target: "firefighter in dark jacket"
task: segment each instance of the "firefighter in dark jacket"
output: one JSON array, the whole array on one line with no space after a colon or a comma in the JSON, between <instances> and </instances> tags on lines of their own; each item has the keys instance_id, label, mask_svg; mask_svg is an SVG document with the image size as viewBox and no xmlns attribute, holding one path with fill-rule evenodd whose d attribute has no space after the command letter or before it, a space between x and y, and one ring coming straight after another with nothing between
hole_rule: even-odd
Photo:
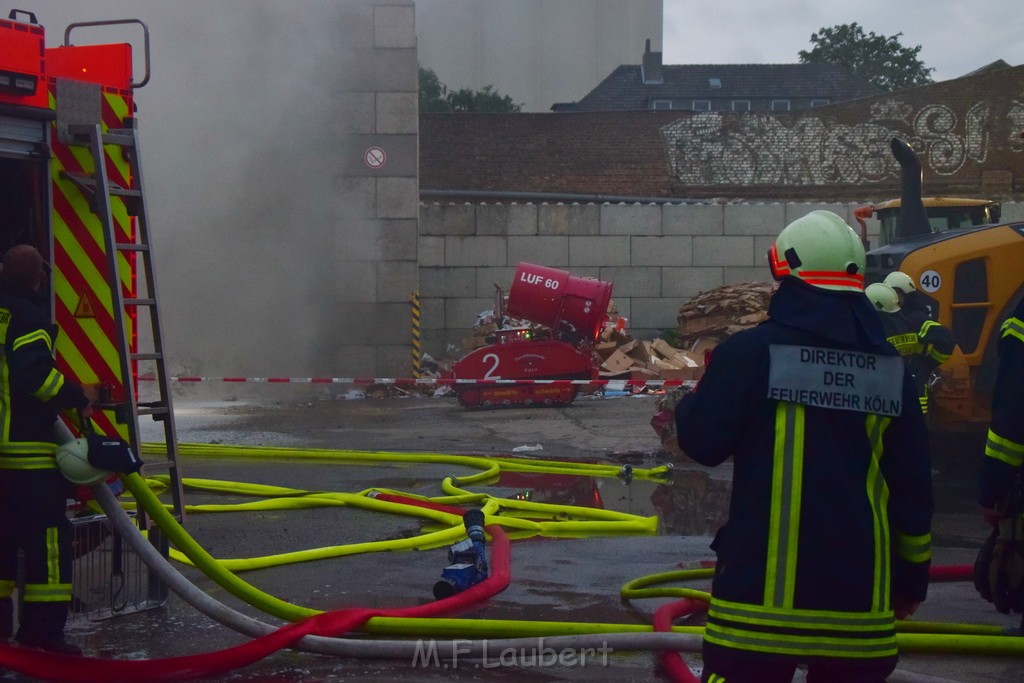
<instances>
[{"instance_id":1,"label":"firefighter in dark jacket","mask_svg":"<svg viewBox=\"0 0 1024 683\"><path fill-rule=\"evenodd\" d=\"M978 501L983 518L993 527L993 533L983 546L975 566L975 584L982 596L1003 613L1024 612L1024 527L1024 299L1001 326L998 344L999 364L994 387L991 409L992 415L981 467Z\"/></svg>"},{"instance_id":2,"label":"firefighter in dark jacket","mask_svg":"<svg viewBox=\"0 0 1024 683\"><path fill-rule=\"evenodd\" d=\"M45 304L39 301L41 287L47 277L46 264L37 250L30 245L18 245L5 252L0 273L0 459L0 637L6 642L13 630L12 592L16 581L19 549L24 553L24 604L15 640L21 645L64 653L80 653L77 647L65 640L64 630L71 593L71 578L73 555L71 526L66 515L67 498L74 494L72 485L61 474L55 464L55 424L59 410L79 409L87 417L91 412L89 400L79 386L67 380L56 368L53 352L57 326L51 325Z\"/></svg>"},{"instance_id":3,"label":"firefighter in dark jacket","mask_svg":"<svg viewBox=\"0 0 1024 683\"><path fill-rule=\"evenodd\" d=\"M909 374L886 338L879 319L863 292L864 250L855 232L834 212L814 211L783 229L769 253L772 274L780 284L770 303L767 322L732 336L717 347L697 388L676 405L678 444L691 459L710 467L734 458L729 518L711 543L717 559L704 641L704 681L790 681L798 663L808 663L808 681L882 681L894 670L897 659L895 618L907 618L926 597L931 551L930 525L933 507L928 436Z\"/></svg>"},{"instance_id":4,"label":"firefighter in dark jacket","mask_svg":"<svg viewBox=\"0 0 1024 683\"><path fill-rule=\"evenodd\" d=\"M926 320L937 320L937 316L928 297L917 290L914 280L908 274L901 271L893 271L885 277L883 283L894 289L897 295L900 310L915 329L920 329Z\"/></svg>"},{"instance_id":5,"label":"firefighter in dark jacket","mask_svg":"<svg viewBox=\"0 0 1024 683\"><path fill-rule=\"evenodd\" d=\"M938 322L913 313L908 315L902 306L898 289L883 283L868 285L865 292L882 319L888 341L893 345L904 359L914 380L922 413L928 414L929 390L932 375L939 366L949 360L956 346L952 332Z\"/></svg>"},{"instance_id":6,"label":"firefighter in dark jacket","mask_svg":"<svg viewBox=\"0 0 1024 683\"><path fill-rule=\"evenodd\" d=\"M979 503L986 519L992 522L998 520L998 504L1005 498L1024 462L1024 299L1017 304L1010 317L1002 324L998 343L999 365L993 393L992 406L992 415L981 472Z\"/></svg>"}]
</instances>

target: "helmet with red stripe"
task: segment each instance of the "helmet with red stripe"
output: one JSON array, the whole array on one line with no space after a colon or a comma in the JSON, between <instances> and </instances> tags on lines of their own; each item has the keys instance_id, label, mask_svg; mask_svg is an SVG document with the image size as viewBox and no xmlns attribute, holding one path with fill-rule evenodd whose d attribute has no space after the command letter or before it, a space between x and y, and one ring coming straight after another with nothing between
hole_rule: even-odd
<instances>
[{"instance_id":1,"label":"helmet with red stripe","mask_svg":"<svg viewBox=\"0 0 1024 683\"><path fill-rule=\"evenodd\" d=\"M769 261L773 277L778 280L788 277L794 277L818 288L839 291L864 292L865 250L857 234L840 216L825 210L816 210L790 223L779 235L769 251Z\"/></svg>"}]
</instances>

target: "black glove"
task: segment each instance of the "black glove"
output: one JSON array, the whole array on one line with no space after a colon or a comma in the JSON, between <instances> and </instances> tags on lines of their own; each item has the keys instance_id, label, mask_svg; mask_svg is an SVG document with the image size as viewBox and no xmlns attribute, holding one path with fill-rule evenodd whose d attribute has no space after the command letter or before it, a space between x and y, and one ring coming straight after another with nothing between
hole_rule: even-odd
<instances>
[{"instance_id":1,"label":"black glove","mask_svg":"<svg viewBox=\"0 0 1024 683\"><path fill-rule=\"evenodd\" d=\"M1024 612L1024 553L1024 544L1019 537L1021 529L1019 515L1014 518L1001 520L1000 529L995 529L980 550L974 569L974 584L980 595L986 600L993 603L997 611L1004 614Z\"/></svg>"},{"instance_id":2,"label":"black glove","mask_svg":"<svg viewBox=\"0 0 1024 683\"><path fill-rule=\"evenodd\" d=\"M998 528L993 528L992 532L983 544L980 549L973 568L973 582L976 589L983 599L989 602L993 602L992 592L990 588L990 581L989 572L992 562L995 545L998 538L999 532Z\"/></svg>"}]
</instances>

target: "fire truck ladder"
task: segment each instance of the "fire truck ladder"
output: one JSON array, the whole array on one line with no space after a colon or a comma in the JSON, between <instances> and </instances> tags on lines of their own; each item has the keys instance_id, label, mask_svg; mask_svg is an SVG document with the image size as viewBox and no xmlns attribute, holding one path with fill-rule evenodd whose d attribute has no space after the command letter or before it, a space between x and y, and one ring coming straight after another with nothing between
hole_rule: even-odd
<instances>
[{"instance_id":1,"label":"fire truck ladder","mask_svg":"<svg viewBox=\"0 0 1024 683\"><path fill-rule=\"evenodd\" d=\"M127 424L130 444L135 453L141 453L139 417L147 414L163 425L166 458L162 460L147 460L142 472L165 469L169 472L174 513L179 521L184 521L183 491L178 464L178 446L157 303L158 299L140 159L137 128L133 126L103 132L100 125L72 125L67 128L75 143L90 147L95 169L94 174L75 174L62 172L62 176L74 182L90 198L92 211L99 217L104 230L108 280L112 295L114 324L119 332L116 336L125 390L125 403L116 405L115 414L118 421ZM126 307L135 307L135 311L148 310L152 334L152 352L131 352L129 330L125 323ZM138 258L137 267L144 272L145 293L136 292L136 298L126 298L122 290L118 261L120 252L135 252ZM121 147L129 161L134 188L124 188L110 181L106 168L103 145L116 145ZM154 363L158 397L155 401L139 402L132 382L132 368L135 361ZM137 218L137 237L134 243L118 243L110 202L110 196L123 197L129 214ZM144 512L139 510L140 526L146 527Z\"/></svg>"}]
</instances>

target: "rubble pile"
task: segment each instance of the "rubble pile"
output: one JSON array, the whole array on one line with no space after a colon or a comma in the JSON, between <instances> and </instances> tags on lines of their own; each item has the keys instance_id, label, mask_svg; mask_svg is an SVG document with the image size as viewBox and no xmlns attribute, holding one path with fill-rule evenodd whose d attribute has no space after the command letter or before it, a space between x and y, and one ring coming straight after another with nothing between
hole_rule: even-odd
<instances>
[{"instance_id":1,"label":"rubble pile","mask_svg":"<svg viewBox=\"0 0 1024 683\"><path fill-rule=\"evenodd\" d=\"M605 330L600 341L595 347L595 351L601 358L601 375L621 377L627 372L630 379L700 379L710 351L720 342L739 331L755 326L767 318L768 304L775 285L769 282L751 282L724 286L700 294L681 306L677 319L679 325L677 337L670 343L665 340L643 341L631 339L623 330Z\"/></svg>"},{"instance_id":2,"label":"rubble pile","mask_svg":"<svg viewBox=\"0 0 1024 683\"><path fill-rule=\"evenodd\" d=\"M772 282L753 282L724 286L699 294L681 307L677 319L679 326L679 342L684 349L701 341L712 341L715 345L739 331L755 326L767 318L768 303L775 287Z\"/></svg>"},{"instance_id":3,"label":"rubble pile","mask_svg":"<svg viewBox=\"0 0 1024 683\"><path fill-rule=\"evenodd\" d=\"M769 301L775 284L766 282L751 282L724 286L700 294L681 306L677 319L679 325L677 338L648 340L635 339L628 332L628 321L620 316L614 300L609 302L608 316L598 340L593 346L594 361L599 367L599 376L606 379L652 380L696 380L702 376L707 356L716 345L738 331L752 327L766 319ZM461 346L464 354L493 343L497 329L523 329L546 332L547 328L526 320L503 319L491 309L478 314L472 335L463 339Z\"/></svg>"},{"instance_id":4,"label":"rubble pile","mask_svg":"<svg viewBox=\"0 0 1024 683\"><path fill-rule=\"evenodd\" d=\"M499 328L499 322L501 322L500 329L548 330L548 328L530 321L506 317L502 318L492 310L486 310L478 314L474 327L472 335L463 339L461 343L462 350L467 353L495 342L494 334Z\"/></svg>"},{"instance_id":5,"label":"rubble pile","mask_svg":"<svg viewBox=\"0 0 1024 683\"><path fill-rule=\"evenodd\" d=\"M680 349L663 339L647 340L634 339L626 330L628 321L620 316L612 301L609 306L609 317L597 343L593 347L596 362L599 366L599 376L608 379L653 380L667 380L671 379L688 380L698 379L703 371L703 348Z\"/></svg>"},{"instance_id":6,"label":"rubble pile","mask_svg":"<svg viewBox=\"0 0 1024 683\"><path fill-rule=\"evenodd\" d=\"M603 378L626 378L634 380L698 379L703 372L703 348L686 350L674 347L662 338L651 341L634 339L623 330L613 328L605 328L593 349L600 366L599 375Z\"/></svg>"}]
</instances>

